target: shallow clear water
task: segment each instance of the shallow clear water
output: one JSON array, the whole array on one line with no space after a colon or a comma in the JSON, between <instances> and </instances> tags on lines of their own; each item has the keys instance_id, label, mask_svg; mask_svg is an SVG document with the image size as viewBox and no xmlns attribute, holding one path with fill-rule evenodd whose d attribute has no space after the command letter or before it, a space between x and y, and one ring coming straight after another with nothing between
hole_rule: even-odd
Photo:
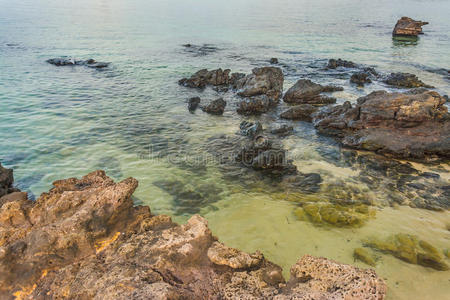
<instances>
[{"instance_id":1,"label":"shallow clear water","mask_svg":"<svg viewBox=\"0 0 450 300\"><path fill-rule=\"evenodd\" d=\"M320 173L327 185L341 180L350 185L362 186L359 193L377 206L377 215L362 227L354 229L320 227L298 219L293 213L298 204L284 200L257 178L233 179L214 161L207 164L186 164L180 161L180 154L206 159L210 139L221 134L234 135L242 118L236 114L232 96L227 94L229 104L223 117L210 116L198 111L194 115L187 112L185 100L200 93L178 86L177 81L201 68L225 68L248 73L255 66L267 65L268 58L278 57L286 76L285 90L302 76L321 83L343 85L346 91L335 94L339 102L355 99L377 89L391 90L379 82L362 89L348 85L348 75L321 70L328 58L341 58L372 66L385 73L394 71L411 72L443 94L450 94L450 82L437 69L450 69L450 1L358 1L232 0L224 2L203 0L169 1L134 0L76 1L61 0L23 1L0 0L0 162L14 168L17 185L37 196L50 188L51 182L57 179L83 175L100 167L116 180L131 176L139 179L140 187L135 193L136 202L150 205L154 212L171 214L180 223L197 211L209 220L212 229L224 242L247 251L261 250L288 273L289 266L304 253L324 256L363 267L367 266L352 259L352 250L361 246L361 240L371 235L387 236L391 233L413 233L441 248L450 248L449 213L402 207L391 208L384 189L372 190L359 180L360 166L349 167L331 157L341 151L332 140L317 136L311 125L301 122L285 122L294 126L295 134L282 140L300 171ZM384 254L375 269L388 282L390 299L441 299L450 293L449 273L408 264ZM398 18L404 15L431 22L423 28L426 33L415 45L395 43L391 37L392 28ZM101 71L82 67L59 68L45 63L46 59L65 55L83 59L91 58L112 63L110 67ZM205 198L187 210L180 193L166 187L168 182L189 192L198 191ZM449 184L449 165L438 166L414 165L419 168L441 174L440 184ZM196 45L210 44L216 51L200 53L182 47L186 42ZM282 103L277 110L259 118L265 125L280 121L276 116L286 107ZM199 95L204 99L213 99L218 93L207 89Z\"/></svg>"}]
</instances>

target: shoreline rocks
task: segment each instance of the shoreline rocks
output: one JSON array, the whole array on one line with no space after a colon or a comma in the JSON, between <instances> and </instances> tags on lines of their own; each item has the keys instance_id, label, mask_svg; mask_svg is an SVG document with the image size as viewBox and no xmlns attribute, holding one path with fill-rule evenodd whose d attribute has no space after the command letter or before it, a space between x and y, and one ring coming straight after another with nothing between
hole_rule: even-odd
<instances>
[{"instance_id":1,"label":"shoreline rocks","mask_svg":"<svg viewBox=\"0 0 450 300\"><path fill-rule=\"evenodd\" d=\"M407 73L402 73L398 72L400 73L392 73L386 77L383 81L383 82L390 85L401 88L418 88L422 87L427 88L434 88L434 87L426 84L419 80L417 76L413 74Z\"/></svg>"},{"instance_id":2,"label":"shoreline rocks","mask_svg":"<svg viewBox=\"0 0 450 300\"><path fill-rule=\"evenodd\" d=\"M225 100L222 99L224 98L218 98L218 99L211 101L208 105L201 107L204 112L215 115L222 115L224 111L227 104Z\"/></svg>"},{"instance_id":3,"label":"shoreline rocks","mask_svg":"<svg viewBox=\"0 0 450 300\"><path fill-rule=\"evenodd\" d=\"M292 104L302 104L323 105L335 103L337 99L322 95L320 93L329 92L341 91L344 89L342 87L332 86L324 86L315 83L310 80L306 79L301 79L296 82L285 94L283 98L284 102Z\"/></svg>"},{"instance_id":4,"label":"shoreline rocks","mask_svg":"<svg viewBox=\"0 0 450 300\"><path fill-rule=\"evenodd\" d=\"M358 72L360 73L356 73L351 76L350 81L352 83L354 83L361 87L362 87L367 83L372 83L372 81L369 77L369 74L368 74L364 72Z\"/></svg>"},{"instance_id":5,"label":"shoreline rocks","mask_svg":"<svg viewBox=\"0 0 450 300\"><path fill-rule=\"evenodd\" d=\"M450 157L450 116L445 105L445 99L433 91L414 90L409 93L388 93L384 91L377 91L357 100L357 104L353 106L348 102L341 105L326 108L313 115L313 123L320 133L337 137L345 147L373 151L382 154L387 154L403 158L423 159L429 157L435 157L446 158Z\"/></svg>"},{"instance_id":6,"label":"shoreline rocks","mask_svg":"<svg viewBox=\"0 0 450 300\"><path fill-rule=\"evenodd\" d=\"M402 17L402 18L398 20L394 28L393 33L392 33L394 37L397 36L417 36L421 34L423 34L422 26L429 24L428 22L418 21L412 19L408 17Z\"/></svg>"},{"instance_id":7,"label":"shoreline rocks","mask_svg":"<svg viewBox=\"0 0 450 300\"><path fill-rule=\"evenodd\" d=\"M351 61L343 60L339 58L340 59L329 59L326 69L337 69L338 67L351 68L358 68L358 65L355 63Z\"/></svg>"},{"instance_id":8,"label":"shoreline rocks","mask_svg":"<svg viewBox=\"0 0 450 300\"><path fill-rule=\"evenodd\" d=\"M253 68L252 73L241 79L236 83L236 88L239 90L238 95L242 97L251 97L256 96L265 95L274 102L278 103L278 102L282 95L283 89L284 76L282 70L277 67L263 67L259 68Z\"/></svg>"},{"instance_id":9,"label":"shoreline rocks","mask_svg":"<svg viewBox=\"0 0 450 300\"><path fill-rule=\"evenodd\" d=\"M286 282L282 275L280 267L265 259L261 253L249 254L226 246L218 242L209 229L206 220L196 214L183 225L174 224L167 215L153 216L147 206L133 206L132 194L139 184L135 179L129 178L116 183L102 171L95 171L79 179L73 178L55 181L51 190L41 195L37 201L13 201L0 206L0 222L2 226L0 233L0 298L32 299L44 297L55 298L116 298L150 299L194 298L211 299L217 296L224 299L247 298L280 299L343 298L356 296L366 299L384 299L386 292L386 285L373 270L364 270L325 259L306 255L291 268L291 280Z\"/></svg>"},{"instance_id":10,"label":"shoreline rocks","mask_svg":"<svg viewBox=\"0 0 450 300\"><path fill-rule=\"evenodd\" d=\"M284 119L297 120L305 121L309 122L313 121L311 115L319 109L317 107L310 104L299 104L301 105L296 105L281 113L280 117Z\"/></svg>"}]
</instances>

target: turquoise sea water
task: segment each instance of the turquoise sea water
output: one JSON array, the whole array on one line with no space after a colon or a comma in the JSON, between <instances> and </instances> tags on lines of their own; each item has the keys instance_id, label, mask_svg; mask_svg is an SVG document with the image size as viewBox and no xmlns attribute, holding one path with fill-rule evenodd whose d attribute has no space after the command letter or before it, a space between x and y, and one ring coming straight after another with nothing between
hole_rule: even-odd
<instances>
[{"instance_id":1,"label":"turquoise sea water","mask_svg":"<svg viewBox=\"0 0 450 300\"><path fill-rule=\"evenodd\" d=\"M346 91L335 94L339 102L352 101L376 89L393 90L377 82L362 89L349 85L348 74L321 70L329 58L341 58L374 67L381 72L411 72L443 94L450 94L450 81L438 69L450 69L450 1L444 1L271 0L225 1L201 0L193 1L116 0L100 1L36 0L12 1L0 0L0 160L3 165L14 168L17 185L36 196L50 188L52 180L83 175L95 169L105 169L110 176L117 180L132 176L139 180L140 186L135 194L137 203L149 204L154 212L170 214L179 222L198 212L207 217L215 234L230 245L249 251L259 249L288 272L288 266L305 253L321 255L363 267L367 266L352 259L352 249L361 245L360 240L369 234L406 232L416 234L442 248L450 247L449 214L405 207L394 209L387 206L383 191L360 190L366 197L375 199L380 208L376 218L360 229L319 228L296 219L293 213L295 205L288 201L275 200L268 191L250 190L229 177L214 163L191 166L179 162L179 153L203 157L208 151L208 139L221 134L233 135L244 118L237 115L231 99L223 117L210 116L200 112L191 115L187 112L185 100L200 93L179 86L176 81L202 68L226 68L247 73L256 66L266 65L271 56L279 59L286 77L285 90L301 77L321 83L343 85ZM375 270L388 281L391 299L438 299L450 293L449 274L405 263L386 255ZM338 146L330 139L318 137L310 124L294 122L295 134L283 141L300 171L321 173L325 183L348 179L358 186L358 168L338 167L322 156L325 150L339 152ZM424 29L425 33L416 43L399 43L392 40L391 33L396 20L404 15L430 22ZM46 63L46 59L63 56L110 62L110 67L100 70L78 67L56 67ZM195 202L193 209L186 210L177 189L194 192L204 200ZM442 181L449 181L449 165L433 166L416 165L440 173ZM265 124L273 122L285 107L282 103L277 110L259 118ZM187 43L210 47L208 51L198 51L182 47ZM207 89L199 95L204 99L213 99L218 93ZM148 159L149 151L159 159ZM176 187L167 189L167 182Z\"/></svg>"}]
</instances>

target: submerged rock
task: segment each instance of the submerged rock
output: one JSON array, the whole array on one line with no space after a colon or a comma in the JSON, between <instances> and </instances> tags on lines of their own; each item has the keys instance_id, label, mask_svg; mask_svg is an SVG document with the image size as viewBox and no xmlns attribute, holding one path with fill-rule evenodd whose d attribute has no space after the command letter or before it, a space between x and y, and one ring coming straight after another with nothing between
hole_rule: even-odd
<instances>
[{"instance_id":1,"label":"submerged rock","mask_svg":"<svg viewBox=\"0 0 450 300\"><path fill-rule=\"evenodd\" d=\"M224 192L222 188L212 182L210 182L196 178L193 180L194 177L187 177L183 179L171 178L163 180L159 180L153 183L156 186L162 189L172 196L173 196L173 204L174 210L178 215L199 213L201 208L218 201L221 199L220 193Z\"/></svg>"},{"instance_id":2,"label":"submerged rock","mask_svg":"<svg viewBox=\"0 0 450 300\"><path fill-rule=\"evenodd\" d=\"M295 210L295 214L302 220L306 219L318 225L330 225L338 227L360 227L364 225L367 220L375 215L375 211L368 206L363 204L353 205L342 205L324 202L312 202L308 203L304 203L302 207Z\"/></svg>"},{"instance_id":3,"label":"submerged rock","mask_svg":"<svg viewBox=\"0 0 450 300\"><path fill-rule=\"evenodd\" d=\"M270 128L270 133L280 136L285 136L289 135L293 133L293 127L288 125L282 124L283 125L275 126Z\"/></svg>"},{"instance_id":4,"label":"submerged rock","mask_svg":"<svg viewBox=\"0 0 450 300\"><path fill-rule=\"evenodd\" d=\"M286 152L280 144L263 135L259 135L252 139L245 142L235 157L236 161L240 162L243 166L252 168L263 172L272 176L283 176L287 174L297 174L297 169L287 157Z\"/></svg>"},{"instance_id":5,"label":"submerged rock","mask_svg":"<svg viewBox=\"0 0 450 300\"><path fill-rule=\"evenodd\" d=\"M355 248L354 251L353 255L355 259L357 259L371 266L376 266L376 258L368 249L364 248Z\"/></svg>"},{"instance_id":6,"label":"submerged rock","mask_svg":"<svg viewBox=\"0 0 450 300\"><path fill-rule=\"evenodd\" d=\"M390 154L398 157L423 159L430 156L445 157L450 157L450 118L445 104L445 99L435 92L429 91L415 94L403 93L388 93L384 91L376 91L364 97L359 98L355 107L348 102L341 105L325 108L313 115L313 123L320 133L337 137L347 147L372 151L382 154Z\"/></svg>"},{"instance_id":7,"label":"submerged rock","mask_svg":"<svg viewBox=\"0 0 450 300\"><path fill-rule=\"evenodd\" d=\"M225 100L222 99L224 98L218 98L218 99L211 101L208 105L201 107L204 112L215 115L222 115L227 104Z\"/></svg>"},{"instance_id":8,"label":"submerged rock","mask_svg":"<svg viewBox=\"0 0 450 300\"><path fill-rule=\"evenodd\" d=\"M239 133L244 136L254 137L258 135L258 134L262 132L263 128L260 122L256 122L254 123L246 121L242 121L240 125L240 129Z\"/></svg>"},{"instance_id":9,"label":"submerged rock","mask_svg":"<svg viewBox=\"0 0 450 300\"><path fill-rule=\"evenodd\" d=\"M189 99L188 100L188 109L190 112L194 112L197 108L201 101L202 100L198 97L193 97Z\"/></svg>"},{"instance_id":10,"label":"submerged rock","mask_svg":"<svg viewBox=\"0 0 450 300\"><path fill-rule=\"evenodd\" d=\"M311 115L318 110L318 108L312 105L308 104L301 104L292 107L285 111L279 116L284 119L298 120L311 122L312 118Z\"/></svg>"},{"instance_id":11,"label":"submerged rock","mask_svg":"<svg viewBox=\"0 0 450 300\"><path fill-rule=\"evenodd\" d=\"M418 236L406 234L397 234L391 236L385 240L381 240L377 238L369 239L364 242L365 245L379 251L390 254L400 259L409 263L416 264L444 271L449 269L449 265L445 261L444 257L439 250L427 242L419 239Z\"/></svg>"},{"instance_id":12,"label":"submerged rock","mask_svg":"<svg viewBox=\"0 0 450 300\"><path fill-rule=\"evenodd\" d=\"M329 59L327 66L328 69L335 69L339 67L350 68L358 68L358 65L351 61L343 60L339 58L340 59Z\"/></svg>"},{"instance_id":13,"label":"submerged rock","mask_svg":"<svg viewBox=\"0 0 450 300\"><path fill-rule=\"evenodd\" d=\"M368 83L372 83L371 79L369 78L369 74L363 72L359 72L352 75L349 82L357 84L359 86L364 86L364 84Z\"/></svg>"},{"instance_id":14,"label":"submerged rock","mask_svg":"<svg viewBox=\"0 0 450 300\"><path fill-rule=\"evenodd\" d=\"M285 94L283 98L284 102L289 103L302 104L323 105L335 103L337 99L321 95L321 93L326 92L342 91L344 89L342 87L330 86L324 86L315 83L310 80L302 79L297 81L295 85L290 88Z\"/></svg>"},{"instance_id":15,"label":"submerged rock","mask_svg":"<svg viewBox=\"0 0 450 300\"><path fill-rule=\"evenodd\" d=\"M248 254L219 243L208 228L206 220L197 215L190 218L184 226L173 223L169 216L153 216L147 206L133 206L131 195L139 183L131 177L116 184L101 171L96 171L78 179L73 178L56 181L52 190L43 194L36 202L26 201L15 201L4 204L0 207L0 222L2 226L0 234L0 297L6 299L14 297L24 299L48 298L165 299L212 299L218 297L224 299L250 298L255 299L296 299L357 297L367 299L384 299L387 285L373 271L360 269L322 258L303 256L291 270L291 278L286 285L280 267L266 260L261 253Z\"/></svg>"},{"instance_id":16,"label":"submerged rock","mask_svg":"<svg viewBox=\"0 0 450 300\"><path fill-rule=\"evenodd\" d=\"M421 87L430 88L434 88L434 87L426 84L419 80L417 76L413 74L407 73L390 73L392 74L388 75L384 82L390 85L402 88L417 88Z\"/></svg>"},{"instance_id":17,"label":"submerged rock","mask_svg":"<svg viewBox=\"0 0 450 300\"><path fill-rule=\"evenodd\" d=\"M275 103L280 99L283 91L284 76L281 69L277 67L263 67L259 68L254 68L251 74L239 80L236 84L236 88L240 90L238 95L244 97L250 97L254 96L265 95Z\"/></svg>"},{"instance_id":18,"label":"submerged rock","mask_svg":"<svg viewBox=\"0 0 450 300\"><path fill-rule=\"evenodd\" d=\"M402 18L398 20L394 28L393 32L393 36L418 36L419 34L423 34L422 27L423 26L429 24L428 22L416 21L408 17L402 17Z\"/></svg>"},{"instance_id":19,"label":"submerged rock","mask_svg":"<svg viewBox=\"0 0 450 300\"><path fill-rule=\"evenodd\" d=\"M57 66L73 66L77 65L81 66L85 66L93 68L99 68L97 69L108 67L109 63L103 62L98 62L93 59L83 60L76 60L72 58L66 58L62 57L64 58L57 58L49 59L46 61L50 64Z\"/></svg>"}]
</instances>

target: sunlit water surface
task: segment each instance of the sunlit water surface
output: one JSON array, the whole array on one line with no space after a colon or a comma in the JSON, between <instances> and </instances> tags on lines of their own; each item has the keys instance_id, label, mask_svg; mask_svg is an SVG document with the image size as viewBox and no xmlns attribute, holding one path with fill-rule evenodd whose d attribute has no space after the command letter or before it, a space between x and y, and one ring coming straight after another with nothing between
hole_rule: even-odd
<instances>
[{"instance_id":1,"label":"sunlit water surface","mask_svg":"<svg viewBox=\"0 0 450 300\"><path fill-rule=\"evenodd\" d=\"M200 213L209 220L211 229L228 245L248 251L262 250L268 258L281 265L287 275L292 264L304 254L319 255L367 268L364 264L353 259L352 252L367 237L403 233L414 234L442 249L450 247L450 213L399 206L391 206L385 197L387 190L361 189L362 196L376 200L377 215L360 228L337 228L313 225L296 217L293 212L299 204L274 197L262 182L231 179L216 162L190 165L181 163L179 152L197 157L207 157L209 140L222 134L234 135L242 118L235 113L235 103L231 98L224 115L218 118L199 112L188 114L185 101L189 97L199 95L206 100L219 96L213 90L195 91L178 86L177 80L201 68L226 68L247 73L256 66L266 65L271 56L279 58L286 76L285 90L300 78L309 78L316 82L343 85L346 91L335 94L339 102L352 101L376 89L392 90L377 82L361 90L348 84L348 74L332 73L322 70L328 58L342 58L375 67L382 72L398 71L415 73L425 82L434 85L441 94L450 94L449 80L436 69L450 67L450 23L448 17L450 1L339 1L265 0L231 1L192 0L178 1L128 0L70 1L66 0L16 1L0 0L0 160L5 166L14 168L17 185L36 196L49 189L53 180L82 175L96 169L105 169L116 181L133 175L141 184L135 194L136 202L150 205L154 213L169 214L182 223L193 213ZM312 126L302 122L286 122L294 127L295 133L282 141L300 171L321 173L325 184L341 180L364 186L358 179L359 169L335 163L327 155L342 151L332 140L317 136ZM383 254L375 269L388 282L390 299L443 299L450 294L450 273L409 264ZM413 44L395 43L391 37L392 28L398 18L404 15L431 22L424 29L426 34ZM47 64L44 60L65 55L82 59L93 58L111 63L110 67L102 71L81 67L57 67ZM187 191L201 191L206 200L187 210L180 209L182 198L166 186L167 181ZM442 182L449 182L449 165L431 166L415 164L416 168L440 173ZM197 45L209 44L217 49L207 53L191 51L181 46L186 43ZM260 118L264 126L279 121L276 116L286 107L282 103L278 109Z\"/></svg>"}]
</instances>

